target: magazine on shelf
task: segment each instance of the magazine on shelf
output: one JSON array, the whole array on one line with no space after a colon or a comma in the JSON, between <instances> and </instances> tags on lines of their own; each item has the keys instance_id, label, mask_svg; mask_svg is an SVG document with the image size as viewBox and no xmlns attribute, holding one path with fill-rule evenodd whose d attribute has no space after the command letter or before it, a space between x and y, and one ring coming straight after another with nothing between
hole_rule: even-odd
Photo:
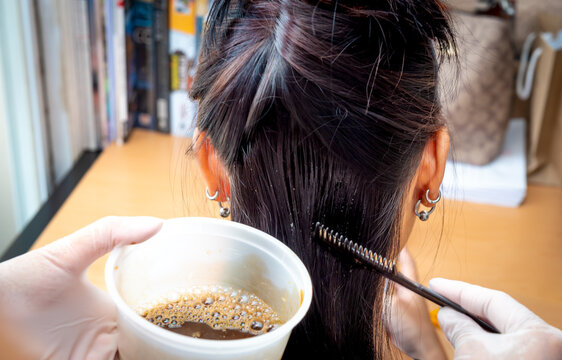
<instances>
[{"instance_id":1,"label":"magazine on shelf","mask_svg":"<svg viewBox=\"0 0 562 360\"><path fill-rule=\"evenodd\" d=\"M91 99L94 129L88 132L94 134L99 147L104 148L111 143L124 144L134 126L180 136L191 136L194 129L198 104L190 99L189 93L196 71L198 51L210 0L82 0L78 5L65 11L65 22L71 22L79 31L82 41L76 49L78 55L74 60L84 63L84 59L88 60L88 65L79 67L88 77L75 82L76 86L87 86L92 95L88 98L77 96L85 91L75 91L76 101L72 102L72 107L78 109L88 108ZM78 79L83 75L72 69L72 77ZM87 58L80 55L81 48L88 49L84 54ZM84 10L76 12L74 17L68 15L80 8Z\"/></svg>"},{"instance_id":2,"label":"magazine on shelf","mask_svg":"<svg viewBox=\"0 0 562 360\"><path fill-rule=\"evenodd\" d=\"M104 16L104 10L102 0L88 0L88 18L89 22L92 76L93 97L94 107L94 115L98 124L98 131L100 144L101 148L105 148L108 144L108 114L107 110L106 77L105 45Z\"/></svg>"},{"instance_id":3,"label":"magazine on shelf","mask_svg":"<svg viewBox=\"0 0 562 360\"><path fill-rule=\"evenodd\" d=\"M170 83L170 65L168 52L169 46L169 0L154 0L154 19L153 28L154 50L154 56L155 60L154 64L155 86L156 91L154 108L156 117L156 126L157 130L166 133L170 133L169 105Z\"/></svg>"},{"instance_id":4,"label":"magazine on shelf","mask_svg":"<svg viewBox=\"0 0 562 360\"><path fill-rule=\"evenodd\" d=\"M128 114L127 70L126 58L125 29L125 8L124 1L120 0L114 0L114 31L113 35L114 39L113 43L114 49L115 83L116 105L116 139L118 144L122 144L127 139L132 125L129 125Z\"/></svg>"},{"instance_id":5,"label":"magazine on shelf","mask_svg":"<svg viewBox=\"0 0 562 360\"><path fill-rule=\"evenodd\" d=\"M196 70L196 58L197 54L196 41L196 20L195 1L190 1L170 0L169 11L169 21L170 31L169 35L170 49L170 110L171 134L177 136L191 136L194 130L197 108L197 104L189 98L189 92Z\"/></svg>"},{"instance_id":6,"label":"magazine on shelf","mask_svg":"<svg viewBox=\"0 0 562 360\"><path fill-rule=\"evenodd\" d=\"M128 102L129 106L128 110L130 122L134 124L134 126L153 130L156 130L155 111L154 107L155 105L154 50L153 32L154 10L154 1L131 0L127 1L126 16L126 32L128 91L129 97Z\"/></svg>"}]
</instances>

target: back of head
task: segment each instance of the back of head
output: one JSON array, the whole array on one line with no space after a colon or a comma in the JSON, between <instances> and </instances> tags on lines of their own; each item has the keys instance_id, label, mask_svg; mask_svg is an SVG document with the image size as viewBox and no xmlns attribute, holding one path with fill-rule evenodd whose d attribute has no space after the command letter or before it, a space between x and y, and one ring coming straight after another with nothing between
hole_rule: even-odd
<instances>
[{"instance_id":1,"label":"back of head","mask_svg":"<svg viewBox=\"0 0 562 360\"><path fill-rule=\"evenodd\" d=\"M211 142L230 176L232 220L250 225L267 232L284 242L300 256L312 276L315 294L309 314L293 333L288 351L299 349L299 356L317 354L327 358L381 358L385 337L382 322L384 280L377 274L342 263L311 240L311 225L318 220L384 256L397 256L402 197L419 161L426 142L442 126L436 94L437 67L434 46L447 46L452 40L444 6L437 0L328 1L284 0L215 0L209 16L197 76L190 95L199 101L198 126Z\"/></svg>"}]
</instances>

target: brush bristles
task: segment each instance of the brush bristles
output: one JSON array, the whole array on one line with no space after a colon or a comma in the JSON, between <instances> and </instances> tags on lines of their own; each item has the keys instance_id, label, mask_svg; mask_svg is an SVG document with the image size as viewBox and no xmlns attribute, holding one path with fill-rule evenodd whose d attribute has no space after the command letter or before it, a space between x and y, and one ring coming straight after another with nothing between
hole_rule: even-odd
<instances>
[{"instance_id":1,"label":"brush bristles","mask_svg":"<svg viewBox=\"0 0 562 360\"><path fill-rule=\"evenodd\" d=\"M351 240L325 226L319 222L317 222L315 228L315 234L324 241L338 248L341 248L351 253L357 257L374 265L381 269L392 272L394 271L396 263L363 246L359 245Z\"/></svg>"}]
</instances>

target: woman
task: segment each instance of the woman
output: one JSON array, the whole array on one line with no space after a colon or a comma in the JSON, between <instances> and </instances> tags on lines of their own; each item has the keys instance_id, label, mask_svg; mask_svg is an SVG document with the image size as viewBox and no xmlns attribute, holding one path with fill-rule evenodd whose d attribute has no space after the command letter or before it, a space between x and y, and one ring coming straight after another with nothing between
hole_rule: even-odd
<instances>
[{"instance_id":1,"label":"woman","mask_svg":"<svg viewBox=\"0 0 562 360\"><path fill-rule=\"evenodd\" d=\"M381 356L385 342L383 315L384 279L376 273L352 267L328 252L311 239L311 224L319 221L384 256L396 259L415 221L414 208L417 200L430 207L429 200L438 198L449 146L448 134L440 114L436 88L437 60L434 48L450 47L453 41L444 5L438 1L311 1L293 0L271 1L224 1L215 1L209 16L197 75L190 94L199 104L197 127L200 132L195 150L208 184L208 193L222 203L229 200L233 220L258 228L280 239L295 251L307 266L313 280L315 295L309 314L295 331L288 349L329 358L350 358L367 359Z\"/></svg>"},{"instance_id":2,"label":"woman","mask_svg":"<svg viewBox=\"0 0 562 360\"><path fill-rule=\"evenodd\" d=\"M306 265L313 279L315 295L309 314L293 333L285 358L379 359L386 356L386 332L383 327L385 282L378 274L353 267L328 252L311 239L311 225L318 220L383 255L395 259L406 240L417 215L424 220L429 216L420 209L418 201L429 207L438 197L449 145L448 133L439 114L436 92L437 61L433 47L447 47L453 41L442 3L435 1L334 1L258 0L238 1L214 0L192 96L200 102L195 152L207 181L209 197L231 207L221 209L224 215L231 211L233 219L271 233L294 249ZM8 358L113 358L116 350L115 310L107 296L85 281L83 274L89 264L115 246L143 241L159 230L161 221L151 218L106 218L48 246L0 264L0 345ZM548 325L508 296L474 286L440 279L432 282L433 288L490 321L505 334L494 335L484 332L471 320L446 308L441 311L438 319L460 358L479 359L489 356L557 358L562 346L562 332ZM400 338L401 347L422 358L435 358L436 339L432 329L412 336L429 335L421 345L408 338ZM390 318L390 331L401 336Z\"/></svg>"}]
</instances>

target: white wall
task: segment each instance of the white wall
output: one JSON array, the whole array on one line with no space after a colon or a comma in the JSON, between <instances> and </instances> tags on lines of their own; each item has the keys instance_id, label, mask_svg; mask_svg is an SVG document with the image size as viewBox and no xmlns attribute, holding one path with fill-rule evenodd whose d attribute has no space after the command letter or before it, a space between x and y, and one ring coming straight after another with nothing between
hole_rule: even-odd
<instances>
[{"instance_id":1,"label":"white wall","mask_svg":"<svg viewBox=\"0 0 562 360\"><path fill-rule=\"evenodd\" d=\"M4 100L3 73L2 69L3 67L2 54L0 51L0 168L2 173L0 176L0 229L2 229L0 236L0 255L8 246L10 241L17 233L19 229L16 223L15 213L14 208L15 204L13 192L13 178L9 144L9 139L7 125L7 121L6 106Z\"/></svg>"},{"instance_id":2,"label":"white wall","mask_svg":"<svg viewBox=\"0 0 562 360\"><path fill-rule=\"evenodd\" d=\"M37 55L34 48L34 32L29 23L33 18L30 12L30 0L21 1L0 1L0 152L0 166L1 172L0 189L2 208L0 212L0 223L2 230L0 234L0 250L4 250L17 233L21 230L34 215L48 195L49 182L44 145L41 140L44 136L41 124L44 120L41 97L43 92L37 82L40 77L35 59Z\"/></svg>"},{"instance_id":3,"label":"white wall","mask_svg":"<svg viewBox=\"0 0 562 360\"><path fill-rule=\"evenodd\" d=\"M0 1L0 256L46 200L51 190L65 177L84 150L96 150L100 148L99 126L94 115L93 92L87 12L87 0L30 0Z\"/></svg>"}]
</instances>

